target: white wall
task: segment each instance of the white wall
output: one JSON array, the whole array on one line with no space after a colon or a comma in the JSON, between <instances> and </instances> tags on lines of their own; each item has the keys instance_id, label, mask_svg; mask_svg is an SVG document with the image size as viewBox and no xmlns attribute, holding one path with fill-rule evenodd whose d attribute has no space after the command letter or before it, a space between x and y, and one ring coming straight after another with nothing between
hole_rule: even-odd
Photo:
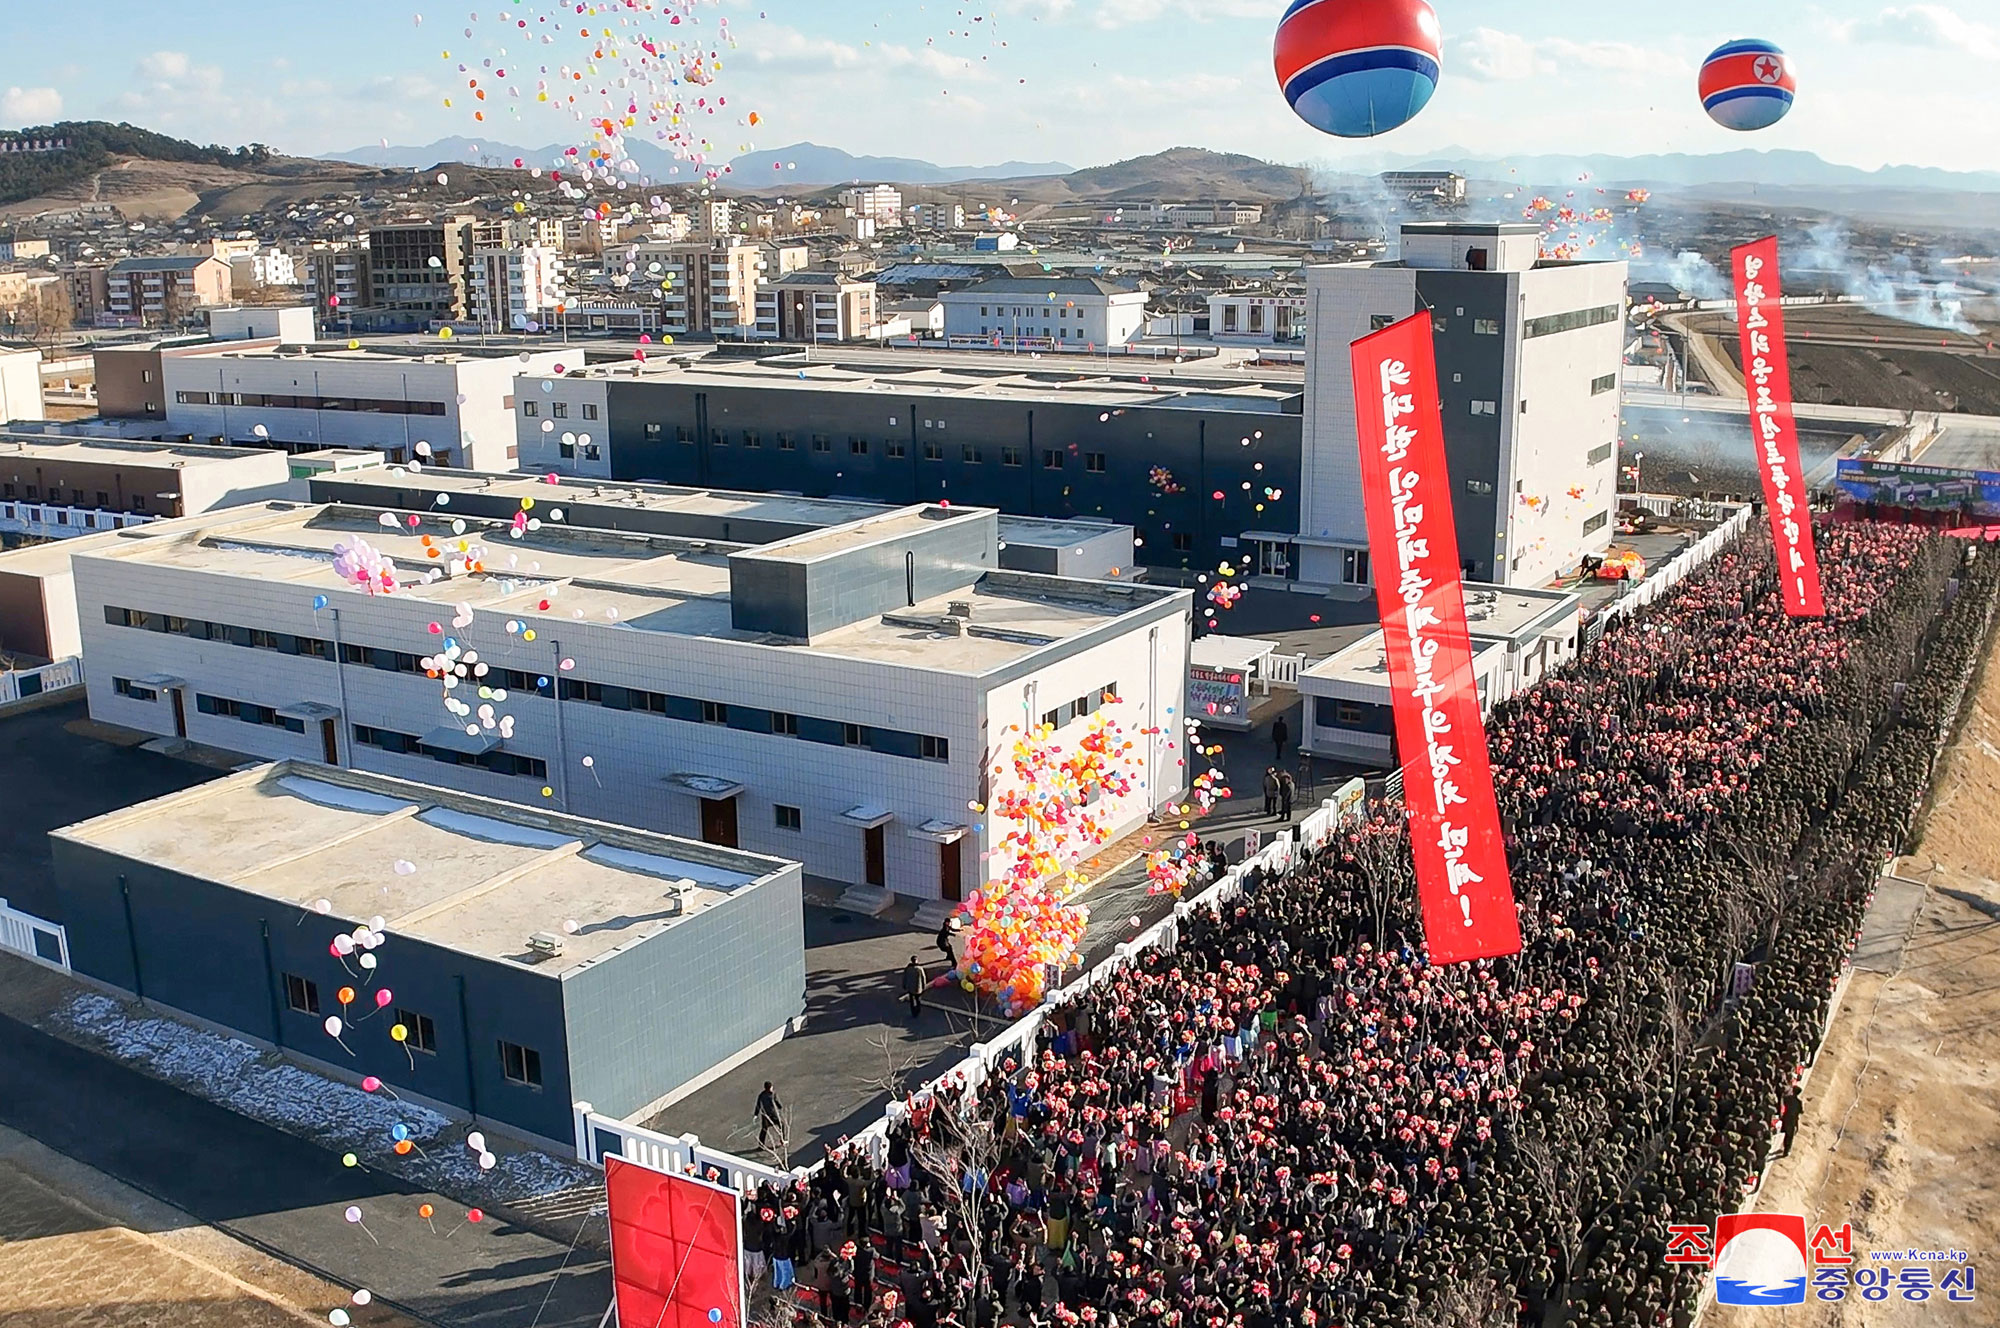
<instances>
[{"instance_id":1,"label":"white wall","mask_svg":"<svg viewBox=\"0 0 2000 1328\"><path fill-rule=\"evenodd\" d=\"M46 418L40 373L42 357L39 350L0 350L0 422L42 420Z\"/></svg>"},{"instance_id":2,"label":"white wall","mask_svg":"<svg viewBox=\"0 0 2000 1328\"><path fill-rule=\"evenodd\" d=\"M249 455L224 461L192 461L180 471L182 514L192 516L221 507L261 500L286 498L290 485L290 469L287 455L275 450L260 450Z\"/></svg>"},{"instance_id":3,"label":"white wall","mask_svg":"<svg viewBox=\"0 0 2000 1328\"><path fill-rule=\"evenodd\" d=\"M596 376L580 379L544 374L520 373L514 378L512 392L516 404L512 414L520 469L530 473L557 473L608 478L612 475L607 380ZM573 457L560 455L565 434L575 436ZM586 449L593 444L599 447L599 458L590 460ZM566 413L559 419L555 412L559 404Z\"/></svg>"},{"instance_id":4,"label":"white wall","mask_svg":"<svg viewBox=\"0 0 2000 1328\"><path fill-rule=\"evenodd\" d=\"M304 344L313 342L317 336L315 309L305 305L290 306L218 307L209 312L209 334L216 340L274 339L286 344Z\"/></svg>"},{"instance_id":5,"label":"white wall","mask_svg":"<svg viewBox=\"0 0 2000 1328\"><path fill-rule=\"evenodd\" d=\"M1324 265L1307 268L1309 332L1302 440L1300 580L1335 585L1342 580L1342 547L1366 549L1368 542L1362 499L1352 378L1350 343L1371 332L1373 317L1405 318L1416 309L1416 273L1410 269L1361 265Z\"/></svg>"}]
</instances>

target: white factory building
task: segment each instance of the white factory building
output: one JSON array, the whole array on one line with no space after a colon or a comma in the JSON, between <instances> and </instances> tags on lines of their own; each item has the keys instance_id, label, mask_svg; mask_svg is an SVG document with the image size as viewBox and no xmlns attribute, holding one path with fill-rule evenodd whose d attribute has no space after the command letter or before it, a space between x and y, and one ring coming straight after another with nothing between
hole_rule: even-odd
<instances>
[{"instance_id":1,"label":"white factory building","mask_svg":"<svg viewBox=\"0 0 2000 1328\"><path fill-rule=\"evenodd\" d=\"M980 347L1080 349L1128 344L1139 339L1144 329L1147 298L1145 292L1096 277L996 277L956 291L941 292L946 336L954 346Z\"/></svg>"},{"instance_id":2,"label":"white factory building","mask_svg":"<svg viewBox=\"0 0 2000 1328\"><path fill-rule=\"evenodd\" d=\"M419 354L400 349L320 344L241 349L161 360L167 427L199 442L274 447L293 453L330 447L376 450L398 464L427 455L430 464L494 471L513 470L515 454L513 380L516 374L552 374L559 363L580 358L576 351L521 352L443 347Z\"/></svg>"},{"instance_id":3,"label":"white factory building","mask_svg":"<svg viewBox=\"0 0 2000 1328\"><path fill-rule=\"evenodd\" d=\"M91 715L101 721L262 758L331 763L799 860L818 877L923 900L959 898L1005 867L981 811L1009 790L1015 727L1050 721L1072 742L1104 711L1133 742L1139 787L1108 804L1114 832L1133 829L1185 787L1176 716L1184 713L1192 605L1189 591L998 570L998 514L986 509L915 505L759 546L569 527L554 520L513 540L507 522L474 518L456 535L439 507L417 528L384 529L374 507L272 505L220 514L214 530L186 520L72 558ZM411 574L436 568L444 578L371 596L334 573L334 547L360 538ZM449 694L467 708L455 714L423 663L451 639L487 670ZM459 540L485 545L485 570L466 570Z\"/></svg>"},{"instance_id":4,"label":"white factory building","mask_svg":"<svg viewBox=\"0 0 2000 1328\"><path fill-rule=\"evenodd\" d=\"M1460 553L1467 579L1510 585L1540 585L1608 545L1612 535L1627 272L1626 263L1538 261L1536 225L1412 223L1403 226L1401 260L1307 268L1309 337L1303 432L1300 529L1295 538L1299 582L1321 588L1372 584L1360 481L1350 343L1425 308L1433 317L1440 398ZM1245 532L1252 543L1283 545L1290 533Z\"/></svg>"}]
</instances>

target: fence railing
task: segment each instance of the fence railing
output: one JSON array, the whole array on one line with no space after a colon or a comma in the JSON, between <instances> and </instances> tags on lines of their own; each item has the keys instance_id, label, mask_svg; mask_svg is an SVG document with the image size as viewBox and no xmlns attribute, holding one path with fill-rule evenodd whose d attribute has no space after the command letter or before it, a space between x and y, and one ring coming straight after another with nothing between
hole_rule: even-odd
<instances>
[{"instance_id":1,"label":"fence railing","mask_svg":"<svg viewBox=\"0 0 2000 1328\"><path fill-rule=\"evenodd\" d=\"M1223 906L1240 896L1250 873L1278 874L1290 869L1300 846L1315 850L1366 803L1329 797L1299 824L1297 836L1286 830L1192 898L1179 901L1165 917L1068 982L1038 1006L989 1039L973 1044L965 1057L903 1100L887 1102L883 1116L848 1139L840 1150L868 1156L879 1165L886 1160L889 1127L907 1115L909 1104L928 1099L943 1086L961 1083L976 1089L1010 1058L1020 1065L1030 1061L1047 1016L1120 972L1149 950L1173 951L1178 945L1184 923L1200 909L1218 917ZM578 1159L600 1168L607 1154L673 1174L714 1174L714 1179L747 1194L762 1182L783 1183L811 1176L821 1164L782 1170L702 1145L695 1134L672 1136L598 1114L587 1101L574 1103L575 1139Z\"/></svg>"},{"instance_id":2,"label":"fence railing","mask_svg":"<svg viewBox=\"0 0 2000 1328\"><path fill-rule=\"evenodd\" d=\"M1305 665L1307 656L1303 654L1289 655L1271 654L1264 662L1262 676L1266 683L1296 688L1300 674Z\"/></svg>"},{"instance_id":3,"label":"fence railing","mask_svg":"<svg viewBox=\"0 0 2000 1328\"><path fill-rule=\"evenodd\" d=\"M0 948L66 971L71 969L65 928L34 915L9 907L5 899L0 897Z\"/></svg>"},{"instance_id":4,"label":"fence railing","mask_svg":"<svg viewBox=\"0 0 2000 1328\"><path fill-rule=\"evenodd\" d=\"M1742 533L1749 521L1751 509L1744 505L1725 521L1661 567L1653 570L1627 594L1598 612L1592 619L1590 639L1593 643L1608 623L1617 618L1634 614L1663 596L1683 579L1705 564L1725 545Z\"/></svg>"},{"instance_id":5,"label":"fence railing","mask_svg":"<svg viewBox=\"0 0 2000 1328\"><path fill-rule=\"evenodd\" d=\"M117 512L104 509L14 501L0 502L0 530L46 537L61 538L117 529L147 523L161 518L150 515Z\"/></svg>"},{"instance_id":6,"label":"fence railing","mask_svg":"<svg viewBox=\"0 0 2000 1328\"><path fill-rule=\"evenodd\" d=\"M0 706L82 684L80 657L71 656L36 668L0 673Z\"/></svg>"}]
</instances>

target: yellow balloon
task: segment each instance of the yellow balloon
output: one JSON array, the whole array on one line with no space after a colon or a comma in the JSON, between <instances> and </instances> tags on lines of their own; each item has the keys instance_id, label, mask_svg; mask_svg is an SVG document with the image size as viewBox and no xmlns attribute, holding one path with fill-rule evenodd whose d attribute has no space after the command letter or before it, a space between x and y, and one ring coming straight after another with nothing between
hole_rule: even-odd
<instances>
[{"instance_id":1,"label":"yellow balloon","mask_svg":"<svg viewBox=\"0 0 2000 1328\"><path fill-rule=\"evenodd\" d=\"M406 1025L399 1023L391 1026L390 1033L392 1039L400 1043L406 1040L408 1032Z\"/></svg>"},{"instance_id":2,"label":"yellow balloon","mask_svg":"<svg viewBox=\"0 0 2000 1328\"><path fill-rule=\"evenodd\" d=\"M544 786L541 790L541 795L545 797L552 797L552 788L548 786Z\"/></svg>"}]
</instances>

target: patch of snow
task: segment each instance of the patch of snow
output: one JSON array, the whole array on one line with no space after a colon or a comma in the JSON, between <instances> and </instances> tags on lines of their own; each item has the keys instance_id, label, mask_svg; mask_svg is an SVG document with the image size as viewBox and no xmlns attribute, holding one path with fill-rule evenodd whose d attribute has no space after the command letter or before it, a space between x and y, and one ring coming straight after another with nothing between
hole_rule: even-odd
<instances>
[{"instance_id":1,"label":"patch of snow","mask_svg":"<svg viewBox=\"0 0 2000 1328\"><path fill-rule=\"evenodd\" d=\"M315 1142L336 1155L353 1151L365 1166L471 1202L515 1202L599 1181L602 1175L581 1162L534 1151L501 1152L495 1169L485 1173L463 1141L470 1127L429 1108L322 1076L243 1040L150 1014L132 1013L118 1001L99 993L80 993L51 1016L55 1022L183 1090L262 1123ZM393 1126L404 1125L420 1152L399 1158L393 1151Z\"/></svg>"},{"instance_id":2,"label":"patch of snow","mask_svg":"<svg viewBox=\"0 0 2000 1328\"><path fill-rule=\"evenodd\" d=\"M391 798L306 777L287 775L274 782L281 788L298 797L324 806L370 814L387 814L399 811L411 804L404 800Z\"/></svg>"},{"instance_id":3,"label":"patch of snow","mask_svg":"<svg viewBox=\"0 0 2000 1328\"><path fill-rule=\"evenodd\" d=\"M719 890L730 890L756 879L748 874L698 862L599 844L584 851L580 856L602 865L675 880L689 880L696 884Z\"/></svg>"},{"instance_id":4,"label":"patch of snow","mask_svg":"<svg viewBox=\"0 0 2000 1328\"><path fill-rule=\"evenodd\" d=\"M442 830L490 842L530 848L553 849L572 842L573 837L487 817L434 807L418 814L417 819Z\"/></svg>"}]
</instances>

